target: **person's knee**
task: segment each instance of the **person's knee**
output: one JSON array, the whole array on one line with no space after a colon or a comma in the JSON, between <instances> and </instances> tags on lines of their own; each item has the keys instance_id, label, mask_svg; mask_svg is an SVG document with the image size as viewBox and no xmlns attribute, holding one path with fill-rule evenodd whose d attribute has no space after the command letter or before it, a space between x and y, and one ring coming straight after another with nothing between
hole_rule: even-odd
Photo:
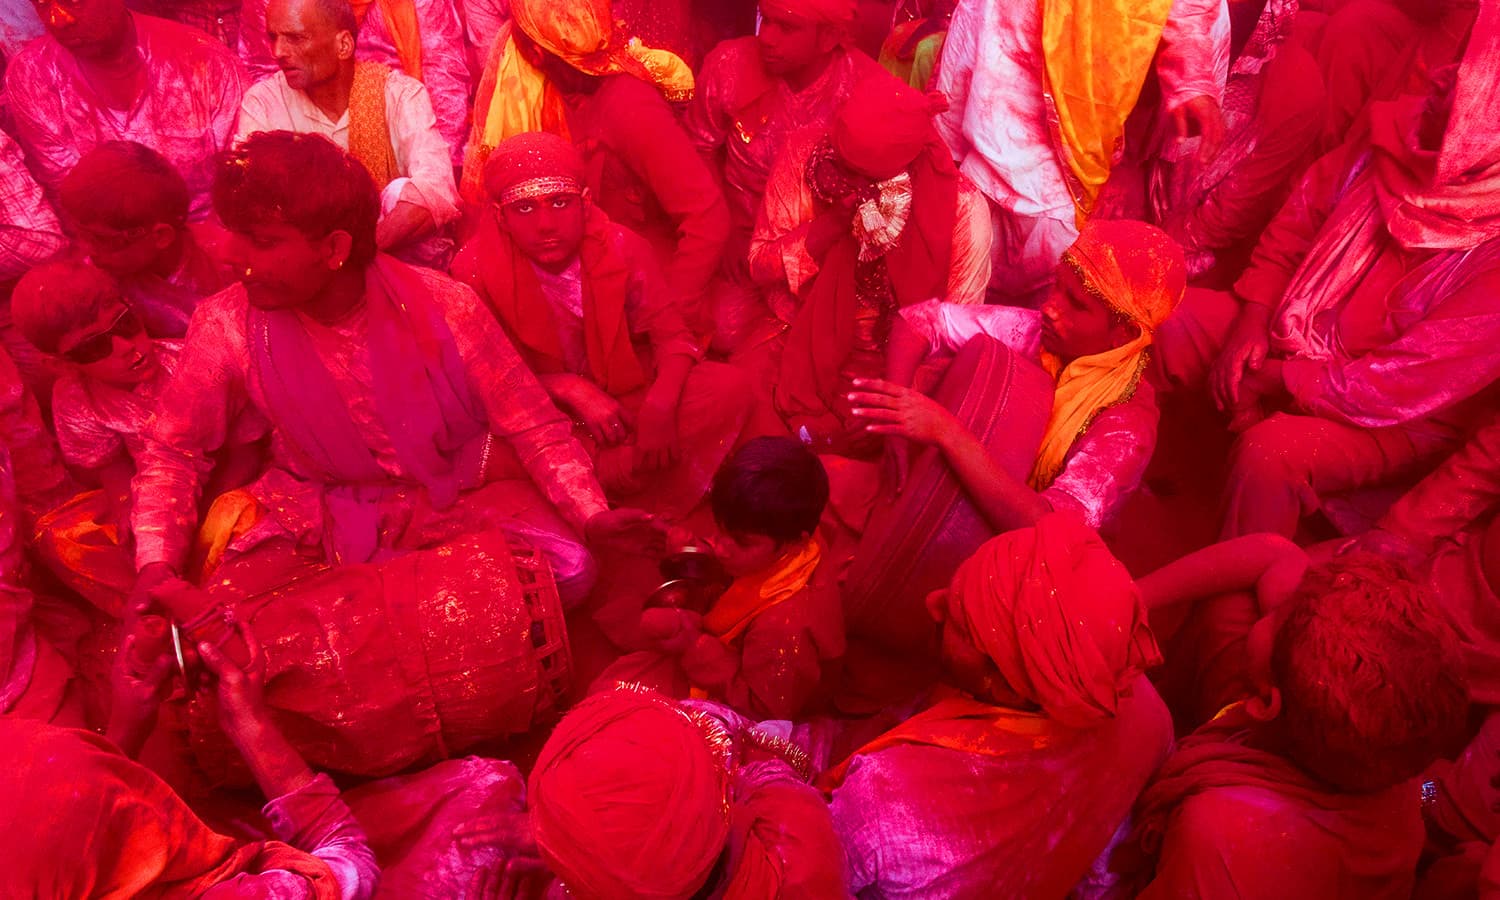
<instances>
[{"instance_id":1,"label":"person's knee","mask_svg":"<svg viewBox=\"0 0 1500 900\"><path fill-rule=\"evenodd\" d=\"M1307 462L1300 453L1296 452L1298 431L1294 420L1281 416L1274 416L1247 429L1236 443L1232 451L1230 470L1231 482L1250 482L1261 485L1299 483L1307 481Z\"/></svg>"}]
</instances>

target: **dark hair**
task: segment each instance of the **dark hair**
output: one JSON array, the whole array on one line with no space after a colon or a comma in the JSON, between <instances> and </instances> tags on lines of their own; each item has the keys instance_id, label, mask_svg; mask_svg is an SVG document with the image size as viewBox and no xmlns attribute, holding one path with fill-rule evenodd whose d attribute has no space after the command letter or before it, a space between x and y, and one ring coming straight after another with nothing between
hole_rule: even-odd
<instances>
[{"instance_id":1,"label":"dark hair","mask_svg":"<svg viewBox=\"0 0 1500 900\"><path fill-rule=\"evenodd\" d=\"M179 229L186 225L191 198L186 182L172 163L154 149L131 141L108 141L85 153L61 181L58 196L65 217L79 223L104 225L117 230L122 230L165 223Z\"/></svg>"},{"instance_id":2,"label":"dark hair","mask_svg":"<svg viewBox=\"0 0 1500 900\"><path fill-rule=\"evenodd\" d=\"M28 342L44 353L57 354L63 335L95 320L109 300L121 300L119 287L108 274L79 259L63 258L41 264L26 272L16 284L11 299L11 311L17 329Z\"/></svg>"},{"instance_id":3,"label":"dark hair","mask_svg":"<svg viewBox=\"0 0 1500 900\"><path fill-rule=\"evenodd\" d=\"M1293 599L1291 610L1277 632L1272 652L1272 675L1282 698L1282 728L1287 756L1306 771L1343 790L1360 793L1381 790L1411 778L1462 743L1469 697L1457 633L1453 624L1401 564L1371 553L1355 553L1309 569Z\"/></svg>"},{"instance_id":4,"label":"dark hair","mask_svg":"<svg viewBox=\"0 0 1500 900\"><path fill-rule=\"evenodd\" d=\"M748 442L732 454L715 475L710 495L712 511L720 526L733 533L768 536L780 543L790 543L816 530L829 497L829 482L821 460L801 443L786 437L759 437Z\"/></svg>"},{"instance_id":5,"label":"dark hair","mask_svg":"<svg viewBox=\"0 0 1500 900\"><path fill-rule=\"evenodd\" d=\"M292 227L309 240L318 240L338 230L347 231L354 240L348 263L361 268L373 261L377 249L375 237L380 198L366 167L323 136L279 131L252 133L238 148L219 155L212 190L214 209L229 230L242 232L259 225L278 224Z\"/></svg>"}]
</instances>

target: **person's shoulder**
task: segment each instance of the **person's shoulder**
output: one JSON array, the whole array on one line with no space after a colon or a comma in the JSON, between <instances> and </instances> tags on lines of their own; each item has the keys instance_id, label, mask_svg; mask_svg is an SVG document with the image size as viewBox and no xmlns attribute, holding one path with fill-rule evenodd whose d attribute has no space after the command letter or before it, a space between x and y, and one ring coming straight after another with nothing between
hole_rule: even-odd
<instances>
[{"instance_id":1,"label":"person's shoulder","mask_svg":"<svg viewBox=\"0 0 1500 900\"><path fill-rule=\"evenodd\" d=\"M716 78L734 74L744 70L763 71L763 67L758 40L754 35L727 39L720 42L706 54L699 77L700 81L708 81Z\"/></svg>"},{"instance_id":2,"label":"person's shoulder","mask_svg":"<svg viewBox=\"0 0 1500 900\"><path fill-rule=\"evenodd\" d=\"M39 80L41 72L54 66L59 53L63 52L61 46L49 35L44 33L24 43L7 64L5 71L5 80L9 94L14 96L19 89L40 88L47 83Z\"/></svg>"},{"instance_id":3,"label":"person's shoulder","mask_svg":"<svg viewBox=\"0 0 1500 900\"><path fill-rule=\"evenodd\" d=\"M417 79L394 67L390 67L387 83L387 96L397 98L402 101L419 94L425 95L431 93L421 80Z\"/></svg>"},{"instance_id":4,"label":"person's shoulder","mask_svg":"<svg viewBox=\"0 0 1500 900\"><path fill-rule=\"evenodd\" d=\"M132 13L140 40L148 42L152 45L154 59L178 64L190 68L198 64L239 69L239 59L228 47L200 29L167 19L140 13Z\"/></svg>"}]
</instances>

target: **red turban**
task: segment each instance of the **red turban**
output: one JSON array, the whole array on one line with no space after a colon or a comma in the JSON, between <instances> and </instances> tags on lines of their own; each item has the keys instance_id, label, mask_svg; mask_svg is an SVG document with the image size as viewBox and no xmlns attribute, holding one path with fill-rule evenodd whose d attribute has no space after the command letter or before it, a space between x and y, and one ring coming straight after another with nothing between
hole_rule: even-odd
<instances>
[{"instance_id":1,"label":"red turban","mask_svg":"<svg viewBox=\"0 0 1500 900\"><path fill-rule=\"evenodd\" d=\"M949 594L949 626L961 629L976 648L992 659L1010 687L1060 723L1085 728L1114 715L1122 692L1145 670L1161 662L1157 645L1146 623L1145 610L1133 579L1094 532L1074 513L1051 513L1040 519L1035 527L1006 533L987 542L955 574Z\"/></svg>"},{"instance_id":2,"label":"red turban","mask_svg":"<svg viewBox=\"0 0 1500 900\"><path fill-rule=\"evenodd\" d=\"M925 148L942 145L932 122L933 110L927 97L892 77L879 75L866 78L857 83L835 116L830 131L832 145L839 158L853 170L875 181L884 181L907 169Z\"/></svg>"},{"instance_id":3,"label":"red turban","mask_svg":"<svg viewBox=\"0 0 1500 900\"><path fill-rule=\"evenodd\" d=\"M537 845L543 857L574 896L588 900L689 897L703 885L725 847L729 831L728 768L698 724L676 704L654 693L621 690L588 698L564 716L542 750L529 782L530 816Z\"/></svg>"},{"instance_id":4,"label":"red turban","mask_svg":"<svg viewBox=\"0 0 1500 900\"><path fill-rule=\"evenodd\" d=\"M771 12L781 17L844 28L852 27L857 17L858 8L856 0L762 0L760 6L762 10Z\"/></svg>"}]
</instances>

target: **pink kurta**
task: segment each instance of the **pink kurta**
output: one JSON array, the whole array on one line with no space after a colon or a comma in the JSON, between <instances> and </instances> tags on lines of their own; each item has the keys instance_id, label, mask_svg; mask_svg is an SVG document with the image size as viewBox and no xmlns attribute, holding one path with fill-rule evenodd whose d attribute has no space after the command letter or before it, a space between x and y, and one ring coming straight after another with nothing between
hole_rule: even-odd
<instances>
[{"instance_id":1,"label":"pink kurta","mask_svg":"<svg viewBox=\"0 0 1500 900\"><path fill-rule=\"evenodd\" d=\"M1139 487L1155 448L1159 415L1154 390L1143 379L1129 398L1100 411L1074 443L1066 457L1063 470L1042 495L1054 509L1075 509L1095 530L1110 522L1131 494ZM991 337L1035 362L1040 358L1040 313L1034 310L995 305L963 306L933 301L902 310L904 321L926 339L931 353L953 353L975 337Z\"/></svg>"},{"instance_id":2,"label":"pink kurta","mask_svg":"<svg viewBox=\"0 0 1500 900\"><path fill-rule=\"evenodd\" d=\"M428 90L439 129L449 146L453 167L461 166L463 147L468 135L470 80L463 33L453 0L413 0L420 32L422 79ZM241 16L240 55L255 76L266 78L278 71L266 38L266 0L244 0ZM356 54L357 59L382 63L400 72L401 64L388 27L381 16L378 4L371 4L368 14L359 27Z\"/></svg>"},{"instance_id":3,"label":"pink kurta","mask_svg":"<svg viewBox=\"0 0 1500 900\"><path fill-rule=\"evenodd\" d=\"M203 302L194 317L170 391L175 401L160 408L136 478L133 520L139 566L158 561L181 566L197 522L195 501L202 486L206 455L222 446L239 419L246 415L272 429L271 457L285 484L315 484L317 474L272 423L264 388L253 365L246 329L248 305L243 286L235 285ZM588 460L572 437L568 423L527 368L499 326L471 289L431 270L417 269L443 314L493 433L509 444L534 482L572 526L578 529L607 506ZM303 320L314 348L328 370L361 438L394 484L416 483L403 467L375 407L363 305L332 326ZM275 509L297 535L322 519L321 509Z\"/></svg>"},{"instance_id":4,"label":"pink kurta","mask_svg":"<svg viewBox=\"0 0 1500 900\"><path fill-rule=\"evenodd\" d=\"M34 172L45 187L53 191L82 155L103 142L114 140L136 141L158 151L176 167L186 180L192 198L191 217L196 220L208 216L213 155L228 148L244 90L242 67L229 50L200 31L170 21L133 13L131 18L146 71L146 87L127 111L108 108L96 95L81 64L49 35L29 43L11 62L6 73L6 86L17 132Z\"/></svg>"}]
</instances>

